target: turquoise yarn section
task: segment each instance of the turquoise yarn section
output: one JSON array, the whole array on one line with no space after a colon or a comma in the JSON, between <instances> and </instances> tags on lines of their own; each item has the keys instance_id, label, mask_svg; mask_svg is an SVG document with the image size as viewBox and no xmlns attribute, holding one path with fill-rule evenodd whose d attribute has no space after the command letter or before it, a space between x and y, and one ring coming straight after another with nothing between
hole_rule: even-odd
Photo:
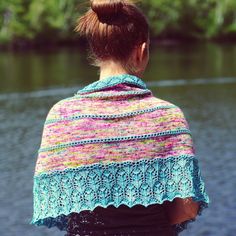
<instances>
[{"instance_id":1,"label":"turquoise yarn section","mask_svg":"<svg viewBox=\"0 0 236 236\"><path fill-rule=\"evenodd\" d=\"M197 159L193 156L184 155L182 156L175 156L166 158L144 159L133 161L129 161L114 163L98 163L90 165L67 169L63 171L55 171L51 173L43 173L34 177L34 186L33 190L34 196L34 213L30 224L49 226L49 228L55 226L62 230L66 230L67 226L68 216L71 212L79 212L83 210L92 210L97 206L106 207L110 205L118 206L124 204L131 207L137 204L141 204L145 206L156 203L162 203L167 200L171 201L177 197L183 198L190 197L201 203L201 210L207 206L209 201L201 175Z\"/></svg>"},{"instance_id":2,"label":"turquoise yarn section","mask_svg":"<svg viewBox=\"0 0 236 236\"><path fill-rule=\"evenodd\" d=\"M77 94L81 94L89 92L93 92L98 90L108 88L116 85L121 83L125 83L132 84L144 89L147 89L146 83L140 78L134 75L128 74L119 74L121 75L116 75L107 77L101 80L98 80L86 86L82 89L78 91L77 90Z\"/></svg>"}]
</instances>

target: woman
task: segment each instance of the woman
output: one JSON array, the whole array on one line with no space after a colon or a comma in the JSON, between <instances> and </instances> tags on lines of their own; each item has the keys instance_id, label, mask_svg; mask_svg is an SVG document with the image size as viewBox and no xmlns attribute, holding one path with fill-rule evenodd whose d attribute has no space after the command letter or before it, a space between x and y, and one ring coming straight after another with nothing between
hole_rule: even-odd
<instances>
[{"instance_id":1,"label":"woman","mask_svg":"<svg viewBox=\"0 0 236 236\"><path fill-rule=\"evenodd\" d=\"M183 230L187 222L192 221L209 202L200 173L188 124L181 109L173 104L155 97L141 78L146 68L149 58L149 26L146 18L137 6L130 1L113 0L92 0L90 9L78 20L76 31L87 38L89 43L94 65L100 67L100 76L98 80L84 87L73 96L62 100L55 104L49 112L45 123L34 176L34 214L31 224L44 225L49 227L56 226L61 230L65 230L67 236L78 235L120 235L172 236Z\"/></svg>"}]
</instances>

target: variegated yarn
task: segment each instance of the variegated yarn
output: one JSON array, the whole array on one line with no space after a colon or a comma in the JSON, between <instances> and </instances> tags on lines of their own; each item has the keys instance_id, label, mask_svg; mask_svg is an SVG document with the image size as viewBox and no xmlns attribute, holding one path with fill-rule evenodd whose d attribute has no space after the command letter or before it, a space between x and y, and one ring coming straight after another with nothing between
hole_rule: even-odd
<instances>
[{"instance_id":1,"label":"variegated yarn","mask_svg":"<svg viewBox=\"0 0 236 236\"><path fill-rule=\"evenodd\" d=\"M50 109L45 122L34 175L34 211L31 223L36 225L55 226L62 230L66 230L68 217L71 212L79 212L83 210L92 210L97 206L107 207L109 205L119 206L125 204L131 207L137 204L147 205L155 203L161 203L166 200L172 200L177 197L185 198L190 197L201 203L202 208L207 206L209 202L201 176L188 123L182 111L178 106L154 96L141 78L128 74L117 75L93 82L77 92L74 96L61 100Z\"/></svg>"}]
</instances>

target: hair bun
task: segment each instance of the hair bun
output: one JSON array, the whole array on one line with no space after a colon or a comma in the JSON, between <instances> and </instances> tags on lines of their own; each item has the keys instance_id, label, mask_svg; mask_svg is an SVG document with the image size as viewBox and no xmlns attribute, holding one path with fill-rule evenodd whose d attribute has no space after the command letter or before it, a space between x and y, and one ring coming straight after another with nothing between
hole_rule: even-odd
<instances>
[{"instance_id":1,"label":"hair bun","mask_svg":"<svg viewBox=\"0 0 236 236\"><path fill-rule=\"evenodd\" d=\"M124 0L91 0L91 6L92 10L96 13L99 19L100 20L102 21L111 20L120 13L122 12L122 9L124 5Z\"/></svg>"}]
</instances>

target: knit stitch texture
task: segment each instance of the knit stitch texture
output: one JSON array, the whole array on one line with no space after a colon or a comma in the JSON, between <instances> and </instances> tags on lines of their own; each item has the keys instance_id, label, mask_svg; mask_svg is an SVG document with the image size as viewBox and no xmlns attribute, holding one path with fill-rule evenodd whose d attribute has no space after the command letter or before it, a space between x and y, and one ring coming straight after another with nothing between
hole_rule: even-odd
<instances>
[{"instance_id":1,"label":"knit stitch texture","mask_svg":"<svg viewBox=\"0 0 236 236\"><path fill-rule=\"evenodd\" d=\"M182 111L178 106L154 96L141 78L128 74L123 74L116 76L112 76L94 82L86 86L71 97L59 101L51 108L46 118L42 135L42 139L35 168L33 193L34 199L34 212L30 224L39 225L44 225L48 227L56 226L61 230L66 230L69 214L73 212L79 213L83 210L92 210L97 206L106 207L110 205L118 206L124 204L130 207L139 204L146 206L156 203L162 203L167 200L171 201L177 197L184 198L191 197L196 201L200 202L200 212L208 206L209 200L201 175L188 123ZM179 229L183 230L183 225L179 225Z\"/></svg>"}]
</instances>

